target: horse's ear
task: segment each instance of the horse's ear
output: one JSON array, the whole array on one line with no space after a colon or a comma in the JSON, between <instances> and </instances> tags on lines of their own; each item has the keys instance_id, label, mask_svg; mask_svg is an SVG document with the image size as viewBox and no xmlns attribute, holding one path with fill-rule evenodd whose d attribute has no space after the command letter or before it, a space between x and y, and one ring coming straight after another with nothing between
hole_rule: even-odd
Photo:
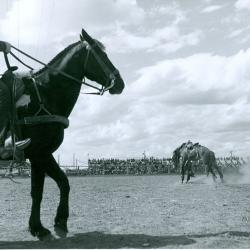
<instances>
[{"instance_id":1,"label":"horse's ear","mask_svg":"<svg viewBox=\"0 0 250 250\"><path fill-rule=\"evenodd\" d=\"M84 41L84 39L82 35L80 33L80 40L83 41Z\"/></svg>"},{"instance_id":2,"label":"horse's ear","mask_svg":"<svg viewBox=\"0 0 250 250\"><path fill-rule=\"evenodd\" d=\"M83 37L84 41L85 40L91 45L93 45L95 43L93 39L92 40L91 36L89 36L87 32L83 29L82 30L81 36Z\"/></svg>"}]
</instances>

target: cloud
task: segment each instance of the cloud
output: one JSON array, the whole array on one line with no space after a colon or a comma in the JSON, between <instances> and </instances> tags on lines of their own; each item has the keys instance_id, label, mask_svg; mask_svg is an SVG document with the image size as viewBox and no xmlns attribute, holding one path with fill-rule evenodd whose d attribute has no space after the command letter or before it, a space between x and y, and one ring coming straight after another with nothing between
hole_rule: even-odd
<instances>
[{"instance_id":1,"label":"cloud","mask_svg":"<svg viewBox=\"0 0 250 250\"><path fill-rule=\"evenodd\" d=\"M119 25L109 33L104 35L101 40L104 41L110 51L118 53L129 53L141 51L152 52L158 52L167 54L172 53L189 46L194 46L198 44L202 38L202 31L198 29L194 29L191 31L182 31L181 26L184 23L188 21L186 14L175 1L168 5L154 5L146 12L145 10L145 18L142 27L133 30L123 26Z\"/></svg>"},{"instance_id":2,"label":"cloud","mask_svg":"<svg viewBox=\"0 0 250 250\"><path fill-rule=\"evenodd\" d=\"M234 38L239 36L247 29L243 28L245 29L237 29L232 31L228 36L230 38Z\"/></svg>"},{"instance_id":3,"label":"cloud","mask_svg":"<svg viewBox=\"0 0 250 250\"><path fill-rule=\"evenodd\" d=\"M238 0L235 4L236 9L241 10L245 10L243 9L250 10L250 0Z\"/></svg>"},{"instance_id":4,"label":"cloud","mask_svg":"<svg viewBox=\"0 0 250 250\"><path fill-rule=\"evenodd\" d=\"M36 42L40 44L47 44L54 41L59 41L67 37L71 37L72 34L79 33L82 27L86 28L90 32L96 34L99 32L106 32L111 29L116 24L123 26L138 24L144 19L144 10L138 6L135 0L128 1L122 0L113 1L97 0L84 0L86 1L75 0L73 4L71 0L63 0L59 2L46 0L21 0L13 2L12 7L3 20L1 20L1 30L2 36L7 37L10 42L19 40L22 44L33 44Z\"/></svg>"},{"instance_id":5,"label":"cloud","mask_svg":"<svg viewBox=\"0 0 250 250\"><path fill-rule=\"evenodd\" d=\"M224 155L232 149L233 145L238 145L240 149L250 146L249 140L245 133L250 122L250 88L249 84L250 76L249 70L250 66L250 50L241 51L230 57L221 56L207 53L197 54L187 57L161 61L152 66L143 68L137 72L137 80L128 85L124 93L116 97L107 95L99 98L89 96L79 100L78 105L72 116L72 125L71 129L75 135L67 138L63 146L64 152L75 150L76 153L81 150L92 157L140 157L141 153L145 150L147 154L161 157L166 156L171 156L173 150L184 141L190 139L195 142L197 141L215 151L217 155ZM247 150L239 152L247 154Z\"/></svg>"},{"instance_id":6,"label":"cloud","mask_svg":"<svg viewBox=\"0 0 250 250\"><path fill-rule=\"evenodd\" d=\"M154 5L145 13L148 20L149 18L151 22L160 18L169 19L175 24L179 24L183 22L187 21L186 12L181 8L179 4L175 1L176 2L171 2L167 5L164 4Z\"/></svg>"},{"instance_id":7,"label":"cloud","mask_svg":"<svg viewBox=\"0 0 250 250\"><path fill-rule=\"evenodd\" d=\"M242 51L230 57L226 57L208 54L199 54L184 58L172 60L167 60L160 62L153 66L144 68L138 72L140 76L133 86L136 92L142 92L147 96L157 95L159 98L164 97L168 103L181 104L194 104L201 105L202 103L207 104L224 103L228 104L236 101L244 95L248 100L249 96L248 91L250 87L248 83L250 76L249 70L250 64L250 50Z\"/></svg>"},{"instance_id":8,"label":"cloud","mask_svg":"<svg viewBox=\"0 0 250 250\"><path fill-rule=\"evenodd\" d=\"M86 158L88 153L93 157L139 157L145 149L147 155L161 156L170 156L174 148L188 139L199 142L222 155L235 147L243 149L250 147L250 137L246 133L250 115L250 72L250 49L238 51L247 47L248 35L247 36L248 18L247 11L233 11L233 8L248 9L248 1L237 1L235 5L229 6L217 5L216 1L207 0L199 5L182 1L171 1L167 5L161 1L109 0L64 0L60 1L50 0L16 0L6 14L2 9L0 32L2 39L13 43L29 53L44 61L51 59L57 52L78 39L78 34L83 26L93 36L105 43L109 57L121 72L127 82L124 92L118 96L81 96L70 118L71 126L65 132L65 140L60 150L62 161L71 162L73 151L81 158ZM221 22L215 22L214 15L202 14L214 12L221 9L222 15Z\"/></svg>"},{"instance_id":9,"label":"cloud","mask_svg":"<svg viewBox=\"0 0 250 250\"><path fill-rule=\"evenodd\" d=\"M212 6L208 6L204 8L201 12L204 13L210 13L218 10L222 8L222 6L220 5L210 5Z\"/></svg>"},{"instance_id":10,"label":"cloud","mask_svg":"<svg viewBox=\"0 0 250 250\"><path fill-rule=\"evenodd\" d=\"M109 51L124 53L132 52L142 50L149 52L173 53L177 51L186 46L193 46L197 45L200 41L202 37L202 33L199 29L185 34L181 34L179 27L176 25L171 25L153 30L155 31L140 34L136 34L129 32L122 28L118 26L115 31L107 36L102 37L102 41L108 46Z\"/></svg>"}]
</instances>

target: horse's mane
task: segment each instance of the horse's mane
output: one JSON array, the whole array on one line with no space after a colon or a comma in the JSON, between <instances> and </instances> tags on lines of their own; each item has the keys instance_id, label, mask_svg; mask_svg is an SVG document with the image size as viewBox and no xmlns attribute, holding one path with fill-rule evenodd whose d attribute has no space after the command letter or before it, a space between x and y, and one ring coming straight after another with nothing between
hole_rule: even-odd
<instances>
[{"instance_id":1,"label":"horse's mane","mask_svg":"<svg viewBox=\"0 0 250 250\"><path fill-rule=\"evenodd\" d=\"M103 43L96 39L93 39L102 50L105 51L106 49L105 45Z\"/></svg>"},{"instance_id":2,"label":"horse's mane","mask_svg":"<svg viewBox=\"0 0 250 250\"><path fill-rule=\"evenodd\" d=\"M80 41L73 43L68 46L63 50L56 55L47 65L51 66L58 60L67 53L67 52L78 44L82 42ZM106 49L105 45L103 43L96 39L93 39L102 50L105 51ZM42 73L47 70L47 67L46 66L42 68L36 72L35 71L35 75L41 74Z\"/></svg>"},{"instance_id":3,"label":"horse's mane","mask_svg":"<svg viewBox=\"0 0 250 250\"><path fill-rule=\"evenodd\" d=\"M78 42L71 44L65 48L65 49L60 52L50 61L49 61L48 65L51 66L59 59L63 56L71 49L75 46L81 42L79 40ZM42 73L46 70L47 70L47 67L46 66L42 68L36 72L35 71L35 75Z\"/></svg>"}]
</instances>

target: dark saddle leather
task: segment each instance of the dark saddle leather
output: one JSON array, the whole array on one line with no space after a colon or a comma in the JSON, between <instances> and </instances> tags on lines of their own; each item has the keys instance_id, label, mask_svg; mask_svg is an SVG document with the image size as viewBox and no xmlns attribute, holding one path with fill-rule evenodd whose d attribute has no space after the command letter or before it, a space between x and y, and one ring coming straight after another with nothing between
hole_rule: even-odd
<instances>
[{"instance_id":1,"label":"dark saddle leather","mask_svg":"<svg viewBox=\"0 0 250 250\"><path fill-rule=\"evenodd\" d=\"M4 82L8 87L10 91L11 95L10 94L11 99L10 101L11 105L10 110L11 115L11 119L10 123L14 132L17 136L18 138L22 138L19 126L28 126L41 124L54 123L59 123L63 125L65 129L69 126L69 122L68 118L61 116L52 114L40 115L36 115L25 117L19 119L17 114L17 110L16 105L19 99L20 100L23 96L25 92L26 95L26 90L29 89L22 80L22 76L21 78L12 72L16 70L19 68L15 66L11 66L10 69L5 72L0 80ZM45 105L42 102L41 105Z\"/></svg>"}]
</instances>

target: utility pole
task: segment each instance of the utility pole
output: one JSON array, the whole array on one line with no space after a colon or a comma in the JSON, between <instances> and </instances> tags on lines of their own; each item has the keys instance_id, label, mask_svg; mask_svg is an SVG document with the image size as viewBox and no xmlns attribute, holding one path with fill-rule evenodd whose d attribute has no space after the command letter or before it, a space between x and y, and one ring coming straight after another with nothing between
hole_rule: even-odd
<instances>
[{"instance_id":1,"label":"utility pole","mask_svg":"<svg viewBox=\"0 0 250 250\"><path fill-rule=\"evenodd\" d=\"M73 167L75 167L75 153L73 153Z\"/></svg>"}]
</instances>

